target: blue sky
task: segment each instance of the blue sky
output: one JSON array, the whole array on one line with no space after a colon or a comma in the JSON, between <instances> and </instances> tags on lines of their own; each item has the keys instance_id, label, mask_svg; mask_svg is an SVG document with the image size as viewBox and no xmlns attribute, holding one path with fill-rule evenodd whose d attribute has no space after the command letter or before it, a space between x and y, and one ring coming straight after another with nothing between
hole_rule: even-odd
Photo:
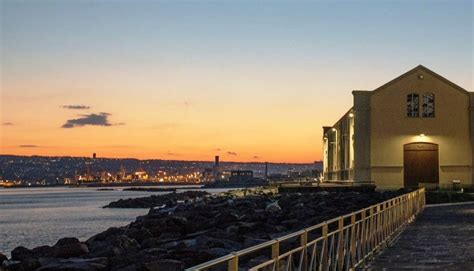
<instances>
[{"instance_id":1,"label":"blue sky","mask_svg":"<svg viewBox=\"0 0 474 271\"><path fill-rule=\"evenodd\" d=\"M320 158L321 125L331 124L352 105L352 89L373 89L421 63L472 92L473 84L473 1L197 1L7 1L1 2L2 122L24 123L24 128L12 127L4 128L2 143L11 152L19 152L13 147L21 144L37 144L45 147L34 151L49 154L69 148L75 154L88 153L90 148L107 148L106 134L112 129L134 130L137 134L112 140L114 145L132 145L136 147L131 155L141 157L160 156L170 152L182 154L183 159L211 155L213 149L222 147L245 154L243 160L256 156L303 161ZM73 139L85 131L81 128L72 129L54 144L47 141L67 119L78 117L61 111L61 105L81 104L91 106L91 113L108 112L115 122L127 124L119 127L89 127L88 133L96 136L91 145L75 146ZM154 136L145 127L171 127L170 136L152 144ZM204 140L216 142L197 147L189 142ZM114 149L109 155L125 156L125 151ZM287 132L309 123L299 134ZM275 144L281 144L281 153L272 150ZM232 123L247 123L238 130ZM21 113L13 114L14 108L24 108ZM261 141L255 138L255 133L263 134ZM271 145L263 138L274 137ZM31 136L31 128L39 133ZM135 141L147 142L136 146ZM240 135L236 139L230 133Z\"/></svg>"}]
</instances>

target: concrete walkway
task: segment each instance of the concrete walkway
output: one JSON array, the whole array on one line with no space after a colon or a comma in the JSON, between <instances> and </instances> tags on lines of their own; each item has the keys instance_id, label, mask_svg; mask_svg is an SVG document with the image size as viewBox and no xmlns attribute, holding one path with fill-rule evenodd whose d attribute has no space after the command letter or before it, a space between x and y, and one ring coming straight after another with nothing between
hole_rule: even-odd
<instances>
[{"instance_id":1,"label":"concrete walkway","mask_svg":"<svg viewBox=\"0 0 474 271\"><path fill-rule=\"evenodd\" d=\"M427 207L414 223L408 226L402 234L387 248L380 254L376 256L373 262L369 263L368 270L474 270L474 203L469 204L445 206L437 206Z\"/></svg>"}]
</instances>

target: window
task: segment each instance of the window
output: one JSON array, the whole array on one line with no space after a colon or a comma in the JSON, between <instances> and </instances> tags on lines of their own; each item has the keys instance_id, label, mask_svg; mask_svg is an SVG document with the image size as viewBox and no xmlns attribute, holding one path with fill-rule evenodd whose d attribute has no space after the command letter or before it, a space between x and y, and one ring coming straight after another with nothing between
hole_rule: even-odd
<instances>
[{"instance_id":1,"label":"window","mask_svg":"<svg viewBox=\"0 0 474 271\"><path fill-rule=\"evenodd\" d=\"M419 117L419 95L414 93L407 95L407 117Z\"/></svg>"},{"instance_id":2,"label":"window","mask_svg":"<svg viewBox=\"0 0 474 271\"><path fill-rule=\"evenodd\" d=\"M423 103L422 108L423 112L422 116L425 117L431 117L431 118L435 116L435 97L433 93L425 93L423 96Z\"/></svg>"}]
</instances>

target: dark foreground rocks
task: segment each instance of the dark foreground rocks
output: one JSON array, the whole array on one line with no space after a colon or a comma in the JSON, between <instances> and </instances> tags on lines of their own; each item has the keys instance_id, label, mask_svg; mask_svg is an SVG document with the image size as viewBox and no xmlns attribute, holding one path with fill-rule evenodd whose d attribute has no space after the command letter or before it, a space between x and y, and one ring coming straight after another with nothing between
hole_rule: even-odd
<instances>
[{"instance_id":1,"label":"dark foreground rocks","mask_svg":"<svg viewBox=\"0 0 474 271\"><path fill-rule=\"evenodd\" d=\"M110 203L103 208L148 208L157 207L165 205L171 206L175 205L179 203L185 203L193 200L196 198L206 196L210 193L203 191L186 191L181 193L171 193L163 195L154 195L147 197L136 198L122 199Z\"/></svg>"},{"instance_id":2,"label":"dark foreground rocks","mask_svg":"<svg viewBox=\"0 0 474 271\"><path fill-rule=\"evenodd\" d=\"M396 196L396 192L375 193L342 192L294 193L274 194L270 191L260 191L244 197L238 193L223 195L205 195L184 202L180 201L160 202L145 215L137 218L135 222L120 228L111 228L94 236L82 243L73 238L62 239L52 247L45 246L31 249L19 247L12 251L12 259L4 262L3 268L9 270L180 270L274 238L368 206Z\"/></svg>"},{"instance_id":3,"label":"dark foreground rocks","mask_svg":"<svg viewBox=\"0 0 474 271\"><path fill-rule=\"evenodd\" d=\"M176 188L168 187L133 187L129 188L122 189L124 190L122 191L131 191L144 192L142 191L151 192L176 192L177 189Z\"/></svg>"}]
</instances>

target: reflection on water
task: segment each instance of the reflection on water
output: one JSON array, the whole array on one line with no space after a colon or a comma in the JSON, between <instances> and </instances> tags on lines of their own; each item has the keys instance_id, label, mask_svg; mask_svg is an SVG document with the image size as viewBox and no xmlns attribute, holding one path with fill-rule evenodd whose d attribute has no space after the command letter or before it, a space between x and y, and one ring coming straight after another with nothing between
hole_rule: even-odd
<instances>
[{"instance_id":1,"label":"reflection on water","mask_svg":"<svg viewBox=\"0 0 474 271\"><path fill-rule=\"evenodd\" d=\"M152 194L163 194L167 192L146 192L124 191L120 188L115 187L113 191L99 191L95 188L34 188L0 189L0 252L9 254L12 249L20 245L30 248L41 245L52 245L59 239L65 237L77 237L82 240L113 226L123 226L133 221L136 217L147 213L149 209L103 209L102 206L121 198L130 198L148 196ZM212 192L221 192L217 190Z\"/></svg>"}]
</instances>

